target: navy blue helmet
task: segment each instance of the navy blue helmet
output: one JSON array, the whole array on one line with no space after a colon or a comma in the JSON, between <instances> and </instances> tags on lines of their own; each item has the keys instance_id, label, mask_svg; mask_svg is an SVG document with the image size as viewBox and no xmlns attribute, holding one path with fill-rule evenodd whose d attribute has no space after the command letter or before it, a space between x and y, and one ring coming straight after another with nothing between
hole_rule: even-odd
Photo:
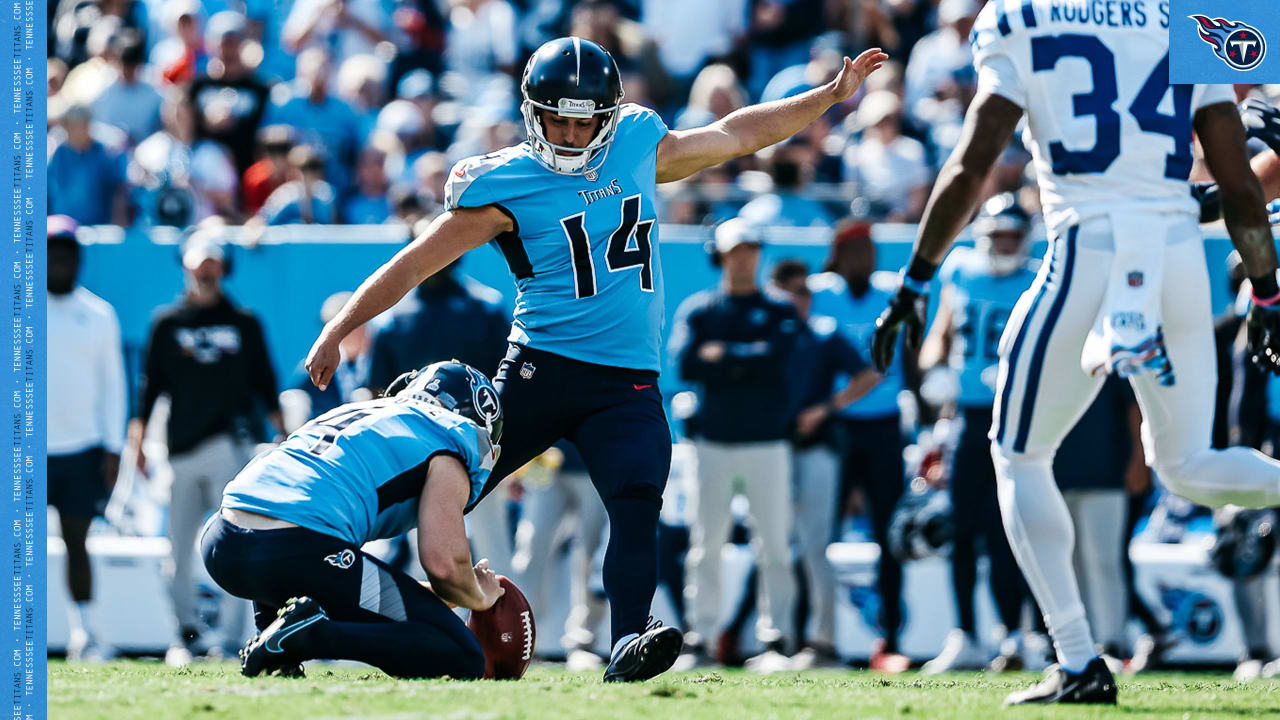
<instances>
[{"instance_id":1,"label":"navy blue helmet","mask_svg":"<svg viewBox=\"0 0 1280 720\"><path fill-rule=\"evenodd\" d=\"M1026 262L1028 255L1028 237L1031 227L1032 217L1018 202L1014 193L1001 193L985 201L973 223L972 228L976 249L987 254L991 261L993 271L998 275L1005 275L1011 273ZM1002 253L997 250L993 241L993 235L998 234L1016 234L1020 240L1014 253Z\"/></svg>"},{"instance_id":2,"label":"navy blue helmet","mask_svg":"<svg viewBox=\"0 0 1280 720\"><path fill-rule=\"evenodd\" d=\"M946 554L954 538L954 525L949 494L945 491L926 487L922 492L909 491L902 496L893 512L888 533L889 551L901 562L922 559L929 556Z\"/></svg>"},{"instance_id":3,"label":"navy blue helmet","mask_svg":"<svg viewBox=\"0 0 1280 720\"><path fill-rule=\"evenodd\" d=\"M533 154L542 165L555 172L563 174L591 174L603 163L616 130L623 90L618 68L612 56L597 43L578 37L564 37L548 41L535 51L525 67L521 82L522 101L521 109ZM574 148L550 143L537 110L543 110L568 118L590 118L600 116L600 129L584 148Z\"/></svg>"},{"instance_id":4,"label":"navy blue helmet","mask_svg":"<svg viewBox=\"0 0 1280 720\"><path fill-rule=\"evenodd\" d=\"M491 442L495 445L500 443L503 426L503 413L496 388L485 374L456 359L432 364L423 368L402 374L389 385L385 393L386 397L409 397L444 408L471 421L488 432Z\"/></svg>"}]
</instances>

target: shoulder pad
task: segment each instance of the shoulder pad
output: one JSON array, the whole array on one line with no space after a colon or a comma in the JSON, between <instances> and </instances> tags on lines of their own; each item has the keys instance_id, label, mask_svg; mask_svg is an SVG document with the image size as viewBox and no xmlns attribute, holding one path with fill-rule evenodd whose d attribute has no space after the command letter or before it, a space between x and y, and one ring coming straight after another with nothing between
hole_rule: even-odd
<instances>
[{"instance_id":1,"label":"shoulder pad","mask_svg":"<svg viewBox=\"0 0 1280 720\"><path fill-rule=\"evenodd\" d=\"M478 181L486 175L507 164L520 155L522 146L516 145L484 155L470 157L457 162L450 171L445 185L445 208L451 210L462 206L463 195ZM486 201L477 203L470 203L466 206L489 204Z\"/></svg>"},{"instance_id":2,"label":"shoulder pad","mask_svg":"<svg viewBox=\"0 0 1280 720\"><path fill-rule=\"evenodd\" d=\"M980 58L990 53L1013 29L1005 7L1005 0L993 0L985 5L977 17L970 33L969 41L975 64L979 62Z\"/></svg>"},{"instance_id":3,"label":"shoulder pad","mask_svg":"<svg viewBox=\"0 0 1280 720\"><path fill-rule=\"evenodd\" d=\"M655 145L668 133L668 128L659 115L652 109L633 103L625 103L619 108L618 136L634 134L643 142Z\"/></svg>"}]
</instances>

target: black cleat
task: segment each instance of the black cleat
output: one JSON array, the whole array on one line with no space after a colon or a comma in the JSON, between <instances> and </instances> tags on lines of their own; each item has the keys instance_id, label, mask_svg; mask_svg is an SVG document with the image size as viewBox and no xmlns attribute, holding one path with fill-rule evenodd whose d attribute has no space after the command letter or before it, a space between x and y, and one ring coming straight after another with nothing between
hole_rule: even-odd
<instances>
[{"instance_id":1,"label":"black cleat","mask_svg":"<svg viewBox=\"0 0 1280 720\"><path fill-rule=\"evenodd\" d=\"M1046 670L1044 680L1030 688L1010 694L1004 701L1005 706L1025 704L1116 704L1117 688L1114 678L1104 659L1099 656L1088 663L1082 672L1078 674L1068 672L1055 665Z\"/></svg>"},{"instance_id":2,"label":"black cleat","mask_svg":"<svg viewBox=\"0 0 1280 720\"><path fill-rule=\"evenodd\" d=\"M640 682L651 678L669 669L680 655L683 645L683 634L676 628L662 626L661 621L651 620L645 631L622 648L612 657L603 677L604 682Z\"/></svg>"},{"instance_id":3,"label":"black cleat","mask_svg":"<svg viewBox=\"0 0 1280 720\"><path fill-rule=\"evenodd\" d=\"M255 677L264 673L287 677L303 677L301 662L304 658L300 652L311 627L328 618L317 602L307 597L291 598L278 612L278 618L251 640L239 653L242 663L242 674L248 677Z\"/></svg>"}]
</instances>

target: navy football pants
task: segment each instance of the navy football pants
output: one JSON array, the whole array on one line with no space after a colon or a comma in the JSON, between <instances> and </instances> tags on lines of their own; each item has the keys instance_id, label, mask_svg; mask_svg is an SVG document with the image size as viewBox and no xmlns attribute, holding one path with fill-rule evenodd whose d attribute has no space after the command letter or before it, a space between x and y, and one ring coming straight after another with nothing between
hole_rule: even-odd
<instances>
[{"instance_id":1,"label":"navy football pants","mask_svg":"<svg viewBox=\"0 0 1280 720\"><path fill-rule=\"evenodd\" d=\"M992 408L964 408L964 427L954 454L950 478L950 488L955 534L951 560L953 585L959 628L973 636L975 632L974 594L976 586L976 560L980 537L990 561L989 582L999 619L1010 633L1021 627L1021 608L1029 592L1011 551L1003 525L996 493L996 477L987 434L992 422Z\"/></svg>"},{"instance_id":2,"label":"navy football pants","mask_svg":"<svg viewBox=\"0 0 1280 720\"><path fill-rule=\"evenodd\" d=\"M317 623L307 635L302 659L347 659L368 663L395 677L412 678L450 676L456 678L480 678L485 670L483 651L469 628L433 593L412 578L363 553L358 545L300 527L269 530L252 530L239 527L215 514L203 529L200 544L205 565L212 579L230 594L254 601L256 627L261 631L275 619L277 610L293 597L308 596L317 601L331 621Z\"/></svg>"},{"instance_id":3,"label":"navy football pants","mask_svg":"<svg viewBox=\"0 0 1280 720\"><path fill-rule=\"evenodd\" d=\"M644 632L657 582L657 533L659 512L671 462L671 435L657 383L657 373L592 364L513 344L502 362L495 378L505 416L500 457L482 497L503 479L563 438L576 444L609 516L610 532L604 560L603 583L610 602L612 642L628 634Z\"/></svg>"},{"instance_id":4,"label":"navy football pants","mask_svg":"<svg viewBox=\"0 0 1280 720\"><path fill-rule=\"evenodd\" d=\"M887 652L898 652L899 633L902 625L902 566L888 549L888 532L892 516L904 488L903 442L898 414L889 417L866 419L843 419L841 450L842 482L841 499L846 501L854 486L860 485L865 492L874 538L881 550L877 571L877 584L881 601L880 621Z\"/></svg>"}]
</instances>

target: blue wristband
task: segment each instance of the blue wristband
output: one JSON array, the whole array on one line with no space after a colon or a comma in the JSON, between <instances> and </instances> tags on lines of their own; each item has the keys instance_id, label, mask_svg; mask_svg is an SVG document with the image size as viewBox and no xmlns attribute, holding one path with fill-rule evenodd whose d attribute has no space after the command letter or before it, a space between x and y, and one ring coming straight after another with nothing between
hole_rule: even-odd
<instances>
[{"instance_id":1,"label":"blue wristband","mask_svg":"<svg viewBox=\"0 0 1280 720\"><path fill-rule=\"evenodd\" d=\"M911 291L919 295L927 294L929 285L928 281L921 281L908 275L904 272L901 276L901 287Z\"/></svg>"}]
</instances>

